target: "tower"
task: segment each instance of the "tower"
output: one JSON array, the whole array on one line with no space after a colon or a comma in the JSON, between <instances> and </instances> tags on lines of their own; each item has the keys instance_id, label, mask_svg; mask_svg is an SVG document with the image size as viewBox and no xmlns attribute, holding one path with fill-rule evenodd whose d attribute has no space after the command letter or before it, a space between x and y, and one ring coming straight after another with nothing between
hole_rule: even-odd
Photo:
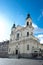
<instances>
[{"instance_id":1,"label":"tower","mask_svg":"<svg viewBox=\"0 0 43 65\"><path fill-rule=\"evenodd\" d=\"M31 14L28 14L26 20L26 26L27 26L31 27L32 25L32 21L30 15Z\"/></svg>"}]
</instances>

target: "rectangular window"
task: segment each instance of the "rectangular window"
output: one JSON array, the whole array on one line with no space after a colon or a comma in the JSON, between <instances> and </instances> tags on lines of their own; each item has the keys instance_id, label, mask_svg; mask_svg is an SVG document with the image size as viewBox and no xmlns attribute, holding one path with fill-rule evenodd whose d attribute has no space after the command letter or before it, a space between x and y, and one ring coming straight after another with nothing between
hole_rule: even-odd
<instances>
[{"instance_id":1,"label":"rectangular window","mask_svg":"<svg viewBox=\"0 0 43 65\"><path fill-rule=\"evenodd\" d=\"M9 47L9 53L11 49Z\"/></svg>"},{"instance_id":2,"label":"rectangular window","mask_svg":"<svg viewBox=\"0 0 43 65\"><path fill-rule=\"evenodd\" d=\"M29 45L27 45L27 50L29 50Z\"/></svg>"},{"instance_id":3,"label":"rectangular window","mask_svg":"<svg viewBox=\"0 0 43 65\"><path fill-rule=\"evenodd\" d=\"M27 36L29 36L29 32L27 32Z\"/></svg>"}]
</instances>

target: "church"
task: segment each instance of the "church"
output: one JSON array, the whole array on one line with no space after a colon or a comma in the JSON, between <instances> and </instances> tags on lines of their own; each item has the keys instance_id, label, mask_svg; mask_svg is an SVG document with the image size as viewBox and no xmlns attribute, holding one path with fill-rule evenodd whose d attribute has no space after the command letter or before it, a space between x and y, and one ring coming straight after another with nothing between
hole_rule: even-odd
<instances>
[{"instance_id":1,"label":"church","mask_svg":"<svg viewBox=\"0 0 43 65\"><path fill-rule=\"evenodd\" d=\"M32 25L32 19L30 15L29 13L26 18L25 25L24 27L19 25L16 26L14 23L11 30L10 39L8 51L8 54L16 55L20 54L21 56L28 57L29 55L29 58L32 54L32 53L40 51L39 50L39 46L40 42L39 41L33 34L34 27Z\"/></svg>"}]
</instances>

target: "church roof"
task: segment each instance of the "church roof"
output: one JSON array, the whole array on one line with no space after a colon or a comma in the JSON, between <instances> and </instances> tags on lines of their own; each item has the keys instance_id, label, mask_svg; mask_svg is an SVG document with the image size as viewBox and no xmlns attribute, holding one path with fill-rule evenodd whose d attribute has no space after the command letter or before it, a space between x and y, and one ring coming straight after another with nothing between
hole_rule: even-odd
<instances>
[{"instance_id":1,"label":"church roof","mask_svg":"<svg viewBox=\"0 0 43 65\"><path fill-rule=\"evenodd\" d=\"M39 41L39 39L32 35L32 37L31 38L35 40Z\"/></svg>"}]
</instances>

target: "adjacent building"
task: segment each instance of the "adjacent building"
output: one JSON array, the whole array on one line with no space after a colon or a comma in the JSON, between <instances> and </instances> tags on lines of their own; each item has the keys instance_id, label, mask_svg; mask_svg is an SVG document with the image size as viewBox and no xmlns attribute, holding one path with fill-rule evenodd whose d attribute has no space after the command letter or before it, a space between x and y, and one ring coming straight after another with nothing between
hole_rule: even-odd
<instances>
[{"instance_id":1,"label":"adjacent building","mask_svg":"<svg viewBox=\"0 0 43 65\"><path fill-rule=\"evenodd\" d=\"M40 49L43 50L43 43L40 43L39 46Z\"/></svg>"},{"instance_id":2,"label":"adjacent building","mask_svg":"<svg viewBox=\"0 0 43 65\"><path fill-rule=\"evenodd\" d=\"M0 43L0 57L8 57L8 52L9 40L1 42Z\"/></svg>"}]
</instances>

